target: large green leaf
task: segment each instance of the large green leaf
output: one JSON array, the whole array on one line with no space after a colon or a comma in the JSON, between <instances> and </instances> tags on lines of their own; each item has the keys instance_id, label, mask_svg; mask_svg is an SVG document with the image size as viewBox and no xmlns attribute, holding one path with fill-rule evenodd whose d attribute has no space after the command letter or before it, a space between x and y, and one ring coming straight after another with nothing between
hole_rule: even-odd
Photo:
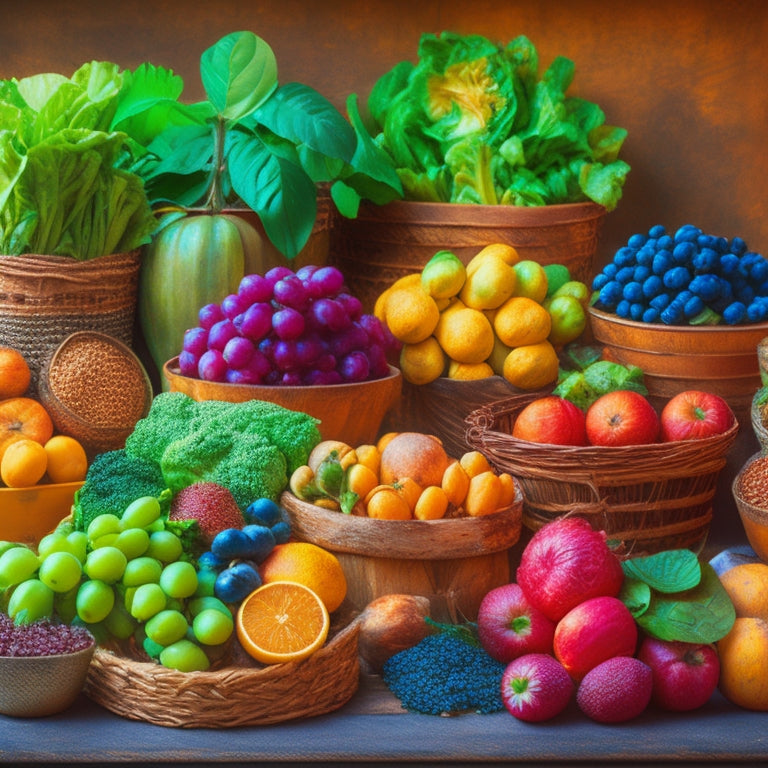
<instances>
[{"instance_id":1,"label":"large green leaf","mask_svg":"<svg viewBox=\"0 0 768 768\"><path fill-rule=\"evenodd\" d=\"M673 594L653 593L650 604L643 614L635 617L640 627L649 634L660 639L696 643L713 643L725 636L730 630L735 620L735 609L716 572L709 563L701 563L702 577L698 587Z\"/></svg>"},{"instance_id":2,"label":"large green leaf","mask_svg":"<svg viewBox=\"0 0 768 768\"><path fill-rule=\"evenodd\" d=\"M688 549L664 550L648 556L628 559L622 562L622 567L626 576L644 581L652 588L660 592L671 594L694 588L699 584L702 576L702 570L700 562L696 554Z\"/></svg>"},{"instance_id":3,"label":"large green leaf","mask_svg":"<svg viewBox=\"0 0 768 768\"><path fill-rule=\"evenodd\" d=\"M317 188L301 167L270 152L266 145L257 137L233 130L228 137L226 153L228 170L234 192L258 215L270 240L280 252L290 259L295 257L308 240L313 228L317 213Z\"/></svg>"},{"instance_id":4,"label":"large green leaf","mask_svg":"<svg viewBox=\"0 0 768 768\"><path fill-rule=\"evenodd\" d=\"M221 117L230 122L236 122L256 109L277 87L277 62L271 47L263 40L250 32L236 32L225 36L202 54L200 68L202 83L209 100Z\"/></svg>"}]
</instances>

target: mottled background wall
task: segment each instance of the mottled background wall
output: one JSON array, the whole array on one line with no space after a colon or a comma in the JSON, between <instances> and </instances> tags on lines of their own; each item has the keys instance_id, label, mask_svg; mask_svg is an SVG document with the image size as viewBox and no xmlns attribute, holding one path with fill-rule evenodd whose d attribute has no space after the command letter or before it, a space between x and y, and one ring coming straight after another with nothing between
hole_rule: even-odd
<instances>
[{"instance_id":1,"label":"mottled background wall","mask_svg":"<svg viewBox=\"0 0 768 768\"><path fill-rule=\"evenodd\" d=\"M376 78L401 59L414 58L420 33L447 29L485 34L504 42L525 33L537 47L543 68L557 55L570 56L577 65L572 92L599 103L610 122L628 128L629 134L622 156L632 167L619 208L607 218L600 253L604 260L633 232L661 222L671 228L690 221L717 235L744 237L752 249L768 254L765 182L768 177L768 99L765 92L768 81L768 6L761 0L735 2L708 0L613 0L553 0L549 2L502 0L229 0L123 0L117 4L98 0L0 0L0 77L23 76L49 70L67 74L89 59L108 59L130 68L146 60L172 68L184 77L189 101L202 96L198 67L200 53L225 33L248 28L266 39L277 53L281 81L300 80L318 89L341 109L349 92L365 97Z\"/></svg>"}]
</instances>

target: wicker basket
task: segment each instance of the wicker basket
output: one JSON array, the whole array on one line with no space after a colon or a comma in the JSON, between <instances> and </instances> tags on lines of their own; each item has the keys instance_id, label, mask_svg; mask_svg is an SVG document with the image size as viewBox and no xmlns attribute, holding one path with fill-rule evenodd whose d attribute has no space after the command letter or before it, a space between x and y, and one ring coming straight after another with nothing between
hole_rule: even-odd
<instances>
[{"instance_id":1,"label":"wicker basket","mask_svg":"<svg viewBox=\"0 0 768 768\"><path fill-rule=\"evenodd\" d=\"M516 415L538 395L531 394L512 397L473 411L467 418L467 442L483 453L497 470L509 472L521 482L524 497L523 524L532 531L568 512L575 512L590 519L594 528L605 530L609 537L622 543L626 554L636 556L676 548L688 548L700 553L706 541L712 517L712 502L719 474L725 465L727 452L735 440L739 427L737 419L727 432L709 438L626 447L558 446L533 443L510 437Z\"/></svg>"},{"instance_id":2,"label":"wicker basket","mask_svg":"<svg viewBox=\"0 0 768 768\"><path fill-rule=\"evenodd\" d=\"M84 688L85 694L94 701L113 712L126 718L168 727L220 729L243 726L259 726L324 714L338 709L352 697L358 688L360 672L358 652L359 621L353 619L333 635L322 648L303 661L267 666L233 665L202 672L184 673L150 662L117 654L100 647L96 650Z\"/></svg>"},{"instance_id":3,"label":"wicker basket","mask_svg":"<svg viewBox=\"0 0 768 768\"><path fill-rule=\"evenodd\" d=\"M43 363L57 345L71 333L87 330L96 330L113 336L128 345L132 345L140 263L139 250L128 253L107 255L83 262L69 257L39 255L0 256L0 344L15 348L23 354L32 372L29 394L36 395L39 373Z\"/></svg>"},{"instance_id":4,"label":"wicker basket","mask_svg":"<svg viewBox=\"0 0 768 768\"><path fill-rule=\"evenodd\" d=\"M763 410L760 406L760 401L766 398L766 391L762 388L755 393L752 401L750 414L752 427L761 449L763 453L768 452L768 427L765 422L763 416Z\"/></svg>"}]
</instances>

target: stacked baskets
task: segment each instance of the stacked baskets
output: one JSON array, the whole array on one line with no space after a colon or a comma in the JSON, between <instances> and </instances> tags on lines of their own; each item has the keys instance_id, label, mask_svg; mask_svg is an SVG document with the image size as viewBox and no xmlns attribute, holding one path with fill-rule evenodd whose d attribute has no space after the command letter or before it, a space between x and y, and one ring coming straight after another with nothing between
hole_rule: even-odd
<instances>
[{"instance_id":1,"label":"stacked baskets","mask_svg":"<svg viewBox=\"0 0 768 768\"><path fill-rule=\"evenodd\" d=\"M530 394L511 397L479 408L467 417L467 442L484 454L497 470L509 472L521 483L524 495L523 524L534 531L559 516L571 512L587 517L595 528L604 530L610 539L620 541L627 556L637 556L669 549L688 548L700 553L706 541L712 517L712 503L719 475L725 465L727 452L735 440L739 427L737 419L728 431L710 438L624 447L566 446L538 444L513 438L511 432L517 414L538 395Z\"/></svg>"}]
</instances>

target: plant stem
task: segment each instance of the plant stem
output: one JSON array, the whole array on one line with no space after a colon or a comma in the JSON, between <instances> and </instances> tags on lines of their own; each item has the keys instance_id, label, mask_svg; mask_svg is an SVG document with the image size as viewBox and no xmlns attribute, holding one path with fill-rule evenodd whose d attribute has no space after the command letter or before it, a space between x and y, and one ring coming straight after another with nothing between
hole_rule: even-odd
<instances>
[{"instance_id":1,"label":"plant stem","mask_svg":"<svg viewBox=\"0 0 768 768\"><path fill-rule=\"evenodd\" d=\"M214 150L214 163L212 171L211 181L205 207L216 214L220 213L224 206L225 201L222 189L222 179L226 164L224 157L224 150L226 130L224 118L219 116L216 121L213 128Z\"/></svg>"}]
</instances>

